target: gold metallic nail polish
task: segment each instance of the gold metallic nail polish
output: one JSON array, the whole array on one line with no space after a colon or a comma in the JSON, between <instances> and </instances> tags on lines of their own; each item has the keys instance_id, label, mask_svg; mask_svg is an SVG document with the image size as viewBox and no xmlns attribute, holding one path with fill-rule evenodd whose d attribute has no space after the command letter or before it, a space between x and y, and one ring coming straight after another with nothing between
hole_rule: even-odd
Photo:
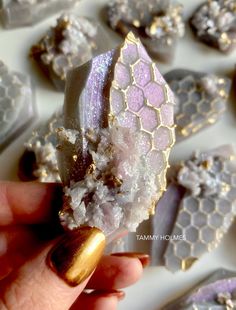
<instances>
[{"instance_id":1,"label":"gold metallic nail polish","mask_svg":"<svg viewBox=\"0 0 236 310\"><path fill-rule=\"evenodd\" d=\"M71 286L77 286L87 278L93 271L96 267L103 253L105 246L105 235L98 229L94 227L85 226L67 233L60 241L50 252L48 255L48 263L52 270L56 272L63 280Z\"/></svg>"},{"instance_id":2,"label":"gold metallic nail polish","mask_svg":"<svg viewBox=\"0 0 236 310\"><path fill-rule=\"evenodd\" d=\"M127 252L121 252L117 253L112 253L111 256L122 257L135 258L139 259L144 269L146 267L150 264L150 256L147 254L143 253Z\"/></svg>"}]
</instances>

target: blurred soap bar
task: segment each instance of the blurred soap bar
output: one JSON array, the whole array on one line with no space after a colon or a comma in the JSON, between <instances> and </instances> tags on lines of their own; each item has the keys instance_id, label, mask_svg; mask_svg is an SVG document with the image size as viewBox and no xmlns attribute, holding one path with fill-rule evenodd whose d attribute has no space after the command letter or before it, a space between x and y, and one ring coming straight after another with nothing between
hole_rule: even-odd
<instances>
[{"instance_id":1,"label":"blurred soap bar","mask_svg":"<svg viewBox=\"0 0 236 310\"><path fill-rule=\"evenodd\" d=\"M7 145L17 136L29 125L36 115L34 97L31 83L30 78L26 75L16 72L10 71L4 63L0 60L0 152Z\"/></svg>"},{"instance_id":2,"label":"blurred soap bar","mask_svg":"<svg viewBox=\"0 0 236 310\"><path fill-rule=\"evenodd\" d=\"M236 272L224 269L218 269L207 277L188 292L179 298L162 308L162 310L227 310L231 310L236 309Z\"/></svg>"},{"instance_id":3,"label":"blurred soap bar","mask_svg":"<svg viewBox=\"0 0 236 310\"><path fill-rule=\"evenodd\" d=\"M229 96L231 85L231 80L225 77L212 74L197 72L184 69L174 69L166 74L164 77L170 86L176 97L175 113L176 133L177 141L187 138L205 128L216 123L227 109L227 101Z\"/></svg>"},{"instance_id":4,"label":"blurred soap bar","mask_svg":"<svg viewBox=\"0 0 236 310\"><path fill-rule=\"evenodd\" d=\"M40 41L31 48L30 55L35 60L46 75L53 83L58 90L64 91L66 75L70 69L80 66L90 60L93 56L102 52L107 47L108 41L100 26L92 20L83 17L79 17L73 14L64 14L59 18L58 18L56 26L50 28Z\"/></svg>"},{"instance_id":5,"label":"blurred soap bar","mask_svg":"<svg viewBox=\"0 0 236 310\"><path fill-rule=\"evenodd\" d=\"M107 16L108 22L111 28L123 35L125 35L130 31L131 31L138 35L150 54L155 58L164 62L171 62L174 56L176 46L180 38L184 36L185 32L185 24L183 20L183 7L179 4L170 4L170 0L145 0L147 1L139 0L112 0L107 7Z\"/></svg>"},{"instance_id":6,"label":"blurred soap bar","mask_svg":"<svg viewBox=\"0 0 236 310\"><path fill-rule=\"evenodd\" d=\"M159 237L152 242L152 263L155 265L163 265L172 272L176 272L180 270L186 271L199 259L205 254L218 247L223 237L228 231L236 216L236 170L235 151L232 145L225 145L215 149L203 152L197 152L189 159L175 166L171 166L173 175L170 179L170 184L162 198L157 205L156 213L153 218L153 235Z\"/></svg>"},{"instance_id":7,"label":"blurred soap bar","mask_svg":"<svg viewBox=\"0 0 236 310\"><path fill-rule=\"evenodd\" d=\"M232 51L236 46L236 5L235 0L210 0L201 4L194 13L190 20L190 24L197 38L201 41L210 46L215 48L224 53L228 53Z\"/></svg>"},{"instance_id":8,"label":"blurred soap bar","mask_svg":"<svg viewBox=\"0 0 236 310\"><path fill-rule=\"evenodd\" d=\"M33 25L42 20L50 16L51 15L63 10L71 8L76 5L80 1L76 0L0 0L0 10L2 22L5 28L13 28Z\"/></svg>"}]
</instances>

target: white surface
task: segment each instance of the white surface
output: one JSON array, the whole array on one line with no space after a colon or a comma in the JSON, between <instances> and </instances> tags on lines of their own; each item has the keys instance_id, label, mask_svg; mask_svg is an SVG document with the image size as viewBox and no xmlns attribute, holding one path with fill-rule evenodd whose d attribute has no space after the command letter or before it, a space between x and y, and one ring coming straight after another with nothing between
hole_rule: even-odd
<instances>
[{"instance_id":1,"label":"white surface","mask_svg":"<svg viewBox=\"0 0 236 310\"><path fill-rule=\"evenodd\" d=\"M205 255L200 261L195 264L191 270L185 273L172 274L162 268L155 267L146 269L143 278L139 283L126 290L127 296L125 300L120 303L119 310L142 310L146 309L151 310L157 310L163 303L184 291L210 272L218 267L225 267L236 269L236 256L235 247L236 225L234 225L224 240L219 248L210 254ZM36 70L32 63L28 58L28 53L30 46L38 40L48 27L54 22L55 17L47 20L31 28L25 28L8 31L0 29L0 58L13 69L31 74L36 87L36 97L40 119L44 119L52 113L63 101L63 94L56 92L49 82L43 78L42 74ZM236 60L236 51L229 56L225 56L212 49L196 41L188 27L185 38L181 40L178 46L175 60L171 66L159 64L159 68L163 74L172 68L183 67L200 71L205 71L214 73L225 74L231 77ZM211 148L222 144L234 142L236 134L236 113L233 104L236 103L236 98L232 95L229 104L228 111L220 122L208 129L188 140L176 146L172 155L172 160L176 161L187 158L195 149ZM17 140L0 155L0 179L14 180L17 179L16 173L18 160L23 148L23 143L30 134L32 128L20 136ZM97 17L106 0L83 0L77 10L80 15L84 15ZM196 0L179 0L185 7L185 17L188 18L192 13L194 8L199 5L202 1ZM109 37L116 43L121 39L106 27Z\"/></svg>"}]
</instances>

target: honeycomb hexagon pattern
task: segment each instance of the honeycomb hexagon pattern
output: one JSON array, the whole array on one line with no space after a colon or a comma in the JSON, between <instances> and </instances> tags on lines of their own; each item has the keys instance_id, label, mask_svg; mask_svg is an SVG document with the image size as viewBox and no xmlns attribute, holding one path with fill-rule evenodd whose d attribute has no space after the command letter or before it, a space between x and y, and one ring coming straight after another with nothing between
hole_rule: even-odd
<instances>
[{"instance_id":1,"label":"honeycomb hexagon pattern","mask_svg":"<svg viewBox=\"0 0 236 310\"><path fill-rule=\"evenodd\" d=\"M236 179L235 152L229 145L212 151L196 154L189 160L184 163L178 172L177 177L178 183L185 188L186 192L180 204L176 221L172 232L172 236L183 236L182 241L177 238L172 238L169 242L164 257L164 262L167 268L172 271L183 270L187 270L198 259L205 253L212 250L218 246L223 236L227 232L235 217L236 213Z\"/></svg>"},{"instance_id":2,"label":"honeycomb hexagon pattern","mask_svg":"<svg viewBox=\"0 0 236 310\"><path fill-rule=\"evenodd\" d=\"M139 39L136 39L132 33L129 33L120 51L120 55L114 69L114 78L110 92L111 100L111 121L114 117L120 126L131 128L141 132L139 141L139 145L144 155L148 158L149 162L157 172L158 183L160 186L160 196L166 187L166 173L168 166L168 159L170 151L175 141L173 112L174 98L172 93L169 87L159 72L155 63L153 63Z\"/></svg>"},{"instance_id":3,"label":"honeycomb hexagon pattern","mask_svg":"<svg viewBox=\"0 0 236 310\"><path fill-rule=\"evenodd\" d=\"M23 129L32 119L35 115L34 103L33 96L33 92L31 87L31 83L29 77L20 73L11 72L4 63L0 60L0 133L1 131L0 140L0 149L3 149L4 146L9 143L11 139Z\"/></svg>"},{"instance_id":4,"label":"honeycomb hexagon pattern","mask_svg":"<svg viewBox=\"0 0 236 310\"><path fill-rule=\"evenodd\" d=\"M66 192L67 200L60 213L60 218L63 224L70 229L86 224L97 227L109 235L118 229L135 231L140 223L149 217L166 187L166 175L170 151L175 139L174 130L174 98L173 94L139 39L130 32L121 45L117 48L95 57L89 64L73 70L68 74L64 108L64 128L58 131L60 159L59 169L63 182L67 188ZM80 200L75 198L83 186L84 190ZM81 204L83 197L91 197L86 202ZM93 179L93 187L88 184Z\"/></svg>"},{"instance_id":5,"label":"honeycomb hexagon pattern","mask_svg":"<svg viewBox=\"0 0 236 310\"><path fill-rule=\"evenodd\" d=\"M226 109L226 102L228 98L230 90L231 82L228 78L181 69L176 69L166 74L165 77L176 97L175 115L176 131L177 141L186 138L217 122Z\"/></svg>"}]
</instances>

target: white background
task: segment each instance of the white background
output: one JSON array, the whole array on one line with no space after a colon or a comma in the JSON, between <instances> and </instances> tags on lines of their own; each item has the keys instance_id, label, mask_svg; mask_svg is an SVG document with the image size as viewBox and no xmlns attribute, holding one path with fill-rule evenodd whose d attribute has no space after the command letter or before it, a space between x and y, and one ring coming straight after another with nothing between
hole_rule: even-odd
<instances>
[{"instance_id":1,"label":"white background","mask_svg":"<svg viewBox=\"0 0 236 310\"><path fill-rule=\"evenodd\" d=\"M120 302L119 310L133 309L138 310L156 310L167 301L184 291L218 267L227 267L236 270L236 253L235 249L236 243L236 224L234 224L218 249L211 253L206 255L187 272L180 272L174 275L162 268L154 267L146 269L142 280L132 287L126 290L127 296L125 300ZM57 92L36 68L28 58L29 49L42 35L54 21L55 16L33 27L14 30L0 30L0 57L11 69L30 74L34 82L36 90L36 97L39 116L38 121L45 119L58 107L63 103L63 94ZM163 74L172 68L185 68L212 73L224 74L231 77L236 63L236 51L229 56L225 56L196 41L187 25L186 37L179 42L174 63L170 65L157 64ZM227 143L234 143L236 136L236 110L234 106L236 102L236 95L232 92L227 112L217 124L188 140L177 145L172 154L172 162L187 158L193 150L210 148ZM0 155L0 179L17 180L17 165L19 157L23 150L23 144L35 125L22 135ZM103 0L82 0L77 10L79 15L89 16L99 18L101 9L107 1ZM180 0L184 7L186 21L201 1L197 0ZM120 41L119 37L106 27L103 22L105 29L114 45Z\"/></svg>"}]
</instances>

